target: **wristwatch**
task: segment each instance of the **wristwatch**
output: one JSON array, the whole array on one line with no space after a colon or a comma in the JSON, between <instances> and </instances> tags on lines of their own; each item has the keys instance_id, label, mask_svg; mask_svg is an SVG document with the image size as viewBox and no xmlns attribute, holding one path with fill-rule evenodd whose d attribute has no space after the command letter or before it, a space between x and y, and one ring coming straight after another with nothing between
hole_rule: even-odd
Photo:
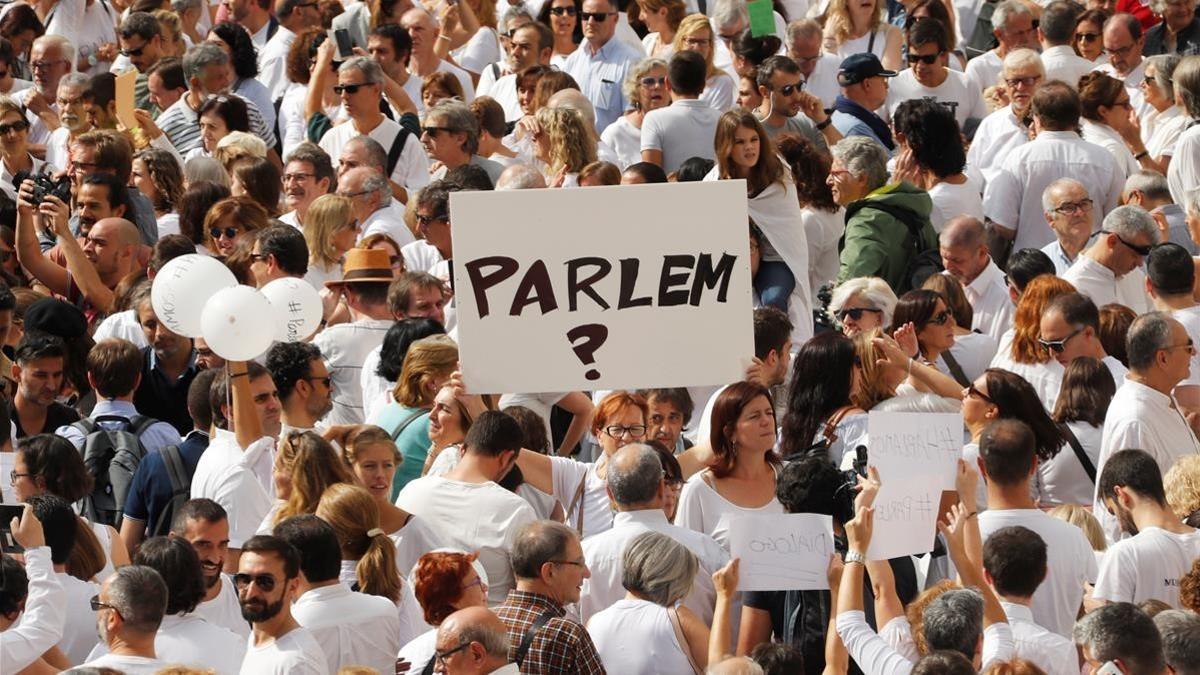
<instances>
[{"instance_id":1,"label":"wristwatch","mask_svg":"<svg viewBox=\"0 0 1200 675\"><path fill-rule=\"evenodd\" d=\"M848 550L845 555L844 560L845 564L857 563L865 565L866 561L864 553L853 550Z\"/></svg>"}]
</instances>

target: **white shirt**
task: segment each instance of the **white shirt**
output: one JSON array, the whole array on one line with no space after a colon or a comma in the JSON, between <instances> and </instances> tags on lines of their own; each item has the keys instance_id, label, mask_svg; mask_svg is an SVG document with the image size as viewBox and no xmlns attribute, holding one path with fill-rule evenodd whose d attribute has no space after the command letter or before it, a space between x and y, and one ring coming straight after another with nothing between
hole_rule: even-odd
<instances>
[{"instance_id":1,"label":"white shirt","mask_svg":"<svg viewBox=\"0 0 1200 675\"><path fill-rule=\"evenodd\" d=\"M328 675L327 659L320 645L310 632L302 627L297 627L280 637L260 646L254 645L254 636L250 637L245 657L240 671L242 675Z\"/></svg>"},{"instance_id":2,"label":"white shirt","mask_svg":"<svg viewBox=\"0 0 1200 675\"><path fill-rule=\"evenodd\" d=\"M517 531L524 525L536 519L536 514L526 501L492 482L469 483L438 476L424 476L408 483L396 498L396 506L424 520L428 526L446 536L446 545L457 550L479 551L479 559L487 572L489 582L488 595L490 604L500 604L515 583L510 560L511 549Z\"/></svg>"},{"instance_id":3,"label":"white shirt","mask_svg":"<svg viewBox=\"0 0 1200 675\"><path fill-rule=\"evenodd\" d=\"M404 259L406 270L429 272L443 259L438 249L424 240L420 239L402 246L401 253Z\"/></svg>"},{"instance_id":4,"label":"white shirt","mask_svg":"<svg viewBox=\"0 0 1200 675\"><path fill-rule=\"evenodd\" d=\"M361 397L360 372L367 355L371 350L382 345L383 340L393 321L389 319L364 319L359 321L331 326L317 334L312 341L320 350L329 368L334 385L333 396L333 407L322 420L329 426L341 424L361 424L365 421Z\"/></svg>"},{"instance_id":5,"label":"white shirt","mask_svg":"<svg viewBox=\"0 0 1200 675\"><path fill-rule=\"evenodd\" d=\"M498 36L495 29L485 25L481 25L474 35L463 45L450 53L456 63L461 64L461 68L472 73L482 73L488 65L498 60L503 56ZM464 94L467 89L464 85Z\"/></svg>"},{"instance_id":6,"label":"white shirt","mask_svg":"<svg viewBox=\"0 0 1200 675\"><path fill-rule=\"evenodd\" d=\"M463 90L463 103L470 103L473 99L475 95L474 84L470 74L465 70L443 59L439 63L434 72L446 72L455 76L459 81ZM419 91L422 77L418 75L410 68L409 73L413 76L410 80L415 78L418 83L416 87L418 94L414 101L420 100Z\"/></svg>"},{"instance_id":7,"label":"white shirt","mask_svg":"<svg viewBox=\"0 0 1200 675\"><path fill-rule=\"evenodd\" d=\"M234 674L239 672L246 648L246 640L244 636L236 634L227 629L212 624L194 613L164 616L155 638L154 648L157 660L164 663L181 664L196 668L213 668L219 675ZM99 643L87 658L93 663L99 658L110 654L108 646L104 643Z\"/></svg>"},{"instance_id":8,"label":"white shirt","mask_svg":"<svg viewBox=\"0 0 1200 675\"><path fill-rule=\"evenodd\" d=\"M1144 80L1144 72L1147 62L1143 57L1136 67L1124 76L1119 75L1112 63L1105 63L1094 67L1095 71L1105 73L1118 80L1123 81L1126 91L1130 97L1130 102L1136 115L1141 119L1154 109L1146 100L1140 88Z\"/></svg>"},{"instance_id":9,"label":"white shirt","mask_svg":"<svg viewBox=\"0 0 1200 675\"><path fill-rule=\"evenodd\" d=\"M1007 155L1013 150L1029 142L1028 131L1020 122L1009 105L988 114L979 124L967 153L967 172L984 187L993 179Z\"/></svg>"},{"instance_id":10,"label":"white shirt","mask_svg":"<svg viewBox=\"0 0 1200 675\"><path fill-rule=\"evenodd\" d=\"M1034 619L1038 624L1059 635L1070 636L1084 593L1084 584L1096 574L1096 562L1090 545L1081 530L1065 521L1054 518L1037 509L988 509L978 515L981 535L984 541L997 530L1012 526L1023 526L1037 533L1047 545L1047 576L1033 595L1031 607Z\"/></svg>"},{"instance_id":11,"label":"white shirt","mask_svg":"<svg viewBox=\"0 0 1200 675\"><path fill-rule=\"evenodd\" d=\"M602 457L593 463L583 463L568 457L550 456L553 494L564 507L566 524L577 529L582 516L582 530L584 539L612 528L614 515L607 493L607 482L598 476L597 469L606 459Z\"/></svg>"},{"instance_id":12,"label":"white shirt","mask_svg":"<svg viewBox=\"0 0 1200 675\"><path fill-rule=\"evenodd\" d=\"M736 96L736 88L733 80L727 73L720 72L706 80L706 86L700 97L701 100L720 112L725 112L733 107Z\"/></svg>"},{"instance_id":13,"label":"white shirt","mask_svg":"<svg viewBox=\"0 0 1200 675\"><path fill-rule=\"evenodd\" d=\"M1194 344L1200 344L1200 305L1195 305L1187 308L1171 311L1171 315L1183 325ZM1189 376L1177 386L1200 386L1200 352L1193 353L1190 363ZM1118 385L1122 382L1118 379Z\"/></svg>"},{"instance_id":14,"label":"white shirt","mask_svg":"<svg viewBox=\"0 0 1200 675\"><path fill-rule=\"evenodd\" d=\"M1180 106L1174 105L1161 112L1155 111L1149 114L1143 121L1143 129L1142 133L1147 151L1153 159L1161 156L1173 156L1177 142L1182 134L1191 122Z\"/></svg>"},{"instance_id":15,"label":"white shirt","mask_svg":"<svg viewBox=\"0 0 1200 675\"><path fill-rule=\"evenodd\" d=\"M836 280L839 264L838 243L845 231L845 210L840 206L833 212L811 207L801 207L801 218L809 253L809 286L814 307L818 301L817 294L822 285Z\"/></svg>"},{"instance_id":16,"label":"white shirt","mask_svg":"<svg viewBox=\"0 0 1200 675\"><path fill-rule=\"evenodd\" d=\"M392 209L384 207L373 212L360 224L361 230L358 241L362 240L371 235L380 233L385 234L394 240L401 247L413 242L415 238L410 230L401 217ZM419 143L412 144L419 147Z\"/></svg>"},{"instance_id":17,"label":"white shirt","mask_svg":"<svg viewBox=\"0 0 1200 675\"><path fill-rule=\"evenodd\" d=\"M134 310L125 310L108 316L102 321L93 334L93 338L96 342L109 338L119 338L130 342L140 349L149 346Z\"/></svg>"},{"instance_id":18,"label":"white shirt","mask_svg":"<svg viewBox=\"0 0 1200 675\"><path fill-rule=\"evenodd\" d=\"M162 668L168 665L167 661L145 657L128 655L105 654L97 658L81 665L80 668L108 668L126 675L154 675Z\"/></svg>"},{"instance_id":19,"label":"white shirt","mask_svg":"<svg viewBox=\"0 0 1200 675\"><path fill-rule=\"evenodd\" d=\"M93 649L100 641L96 631L96 618L90 607L90 598L100 593L100 585L94 582L81 580L64 572L55 572L54 576L63 593L66 612L65 623L59 625L62 638L57 645L72 663L84 663ZM22 626L26 619L22 616Z\"/></svg>"},{"instance_id":20,"label":"white shirt","mask_svg":"<svg viewBox=\"0 0 1200 675\"><path fill-rule=\"evenodd\" d=\"M984 214L998 225L1017 231L1013 250L1043 247L1056 239L1045 219L1042 206L1042 195L1048 185L1059 178L1070 176L1082 183L1096 206L1093 210L1095 219L1094 230L1099 230L1103 216L1117 206L1123 186L1123 177L1119 168L1114 165L1111 155L1102 148L1086 141L1073 132L1043 131L1032 141L1010 152L995 175L988 181L984 196Z\"/></svg>"},{"instance_id":21,"label":"white shirt","mask_svg":"<svg viewBox=\"0 0 1200 675\"><path fill-rule=\"evenodd\" d=\"M365 359L360 374L360 385L365 420L375 419L375 415L380 407L390 401L390 392L396 383L386 381L376 373L380 362L381 346L372 350Z\"/></svg>"},{"instance_id":22,"label":"white shirt","mask_svg":"<svg viewBox=\"0 0 1200 675\"><path fill-rule=\"evenodd\" d=\"M318 641L326 658L329 673L337 672L339 666L352 664L372 667L382 673L394 670L396 655L400 647L400 623L395 606L388 598L353 592L341 582L305 591L292 605L293 616Z\"/></svg>"},{"instance_id":23,"label":"white shirt","mask_svg":"<svg viewBox=\"0 0 1200 675\"><path fill-rule=\"evenodd\" d=\"M1080 79L1095 68L1096 64L1080 56L1068 45L1057 45L1044 50L1040 55L1045 72L1044 80L1060 80L1065 82L1073 88L1078 90L1078 84Z\"/></svg>"},{"instance_id":24,"label":"white shirt","mask_svg":"<svg viewBox=\"0 0 1200 675\"><path fill-rule=\"evenodd\" d=\"M428 158L418 137L408 133L400 157L389 179L410 191L414 191L424 187L429 183L429 167ZM352 120L331 128L324 135L318 145L330 155L335 173L340 163L340 155L346 143L356 136L362 135L357 129ZM381 145L385 152L389 152L402 129L398 123L382 116L380 123L370 131L367 135Z\"/></svg>"},{"instance_id":25,"label":"white shirt","mask_svg":"<svg viewBox=\"0 0 1200 675\"><path fill-rule=\"evenodd\" d=\"M650 111L644 117L641 136L641 150L658 150L662 152L662 168L668 173L678 170L683 161L692 157L714 158L713 139L717 123L721 113L704 102L697 99L679 99L666 107Z\"/></svg>"},{"instance_id":26,"label":"white shirt","mask_svg":"<svg viewBox=\"0 0 1200 675\"><path fill-rule=\"evenodd\" d=\"M219 582L221 591L213 599L201 602L192 613L213 625L227 629L242 638L249 636L251 628L248 622L242 617L240 605L234 585L230 579L225 574L221 574Z\"/></svg>"},{"instance_id":27,"label":"white shirt","mask_svg":"<svg viewBox=\"0 0 1200 675\"><path fill-rule=\"evenodd\" d=\"M1012 630L1015 647L1015 656L1030 661L1039 667L1048 675L1079 675L1078 657L1074 643L1063 636L1050 632L1035 622L1030 608L1024 605L1000 601Z\"/></svg>"},{"instance_id":28,"label":"white shirt","mask_svg":"<svg viewBox=\"0 0 1200 675\"><path fill-rule=\"evenodd\" d=\"M1095 490L1095 484L1088 476L1074 450L1069 443L1064 445L1054 457L1047 461L1038 463L1039 501L1041 505L1077 504L1084 505L1091 503ZM1082 421L1075 421L1067 424L1095 468L1098 464L1102 437L1102 428Z\"/></svg>"},{"instance_id":29,"label":"white shirt","mask_svg":"<svg viewBox=\"0 0 1200 675\"><path fill-rule=\"evenodd\" d=\"M1187 192L1200 184L1200 125L1195 125L1183 132L1175 146L1175 155L1168 167L1167 178L1173 201L1177 204L1183 205L1187 203Z\"/></svg>"},{"instance_id":30,"label":"white shirt","mask_svg":"<svg viewBox=\"0 0 1200 675\"><path fill-rule=\"evenodd\" d=\"M410 641L402 647L397 656L398 660L408 661L411 665L409 672L419 673L435 656L436 648L436 638L437 630L433 629L425 632Z\"/></svg>"},{"instance_id":31,"label":"white shirt","mask_svg":"<svg viewBox=\"0 0 1200 675\"><path fill-rule=\"evenodd\" d=\"M291 83L286 71L286 62L289 51L296 38L296 34L280 24L276 32L259 52L258 57L260 74L256 78L267 88L272 101L283 97Z\"/></svg>"},{"instance_id":32,"label":"white shirt","mask_svg":"<svg viewBox=\"0 0 1200 675\"><path fill-rule=\"evenodd\" d=\"M837 75L840 68L841 59L834 55L822 51L811 75L805 81L803 90L818 97L827 108L832 107L841 90L840 85L837 80Z\"/></svg>"},{"instance_id":33,"label":"white shirt","mask_svg":"<svg viewBox=\"0 0 1200 675\"><path fill-rule=\"evenodd\" d=\"M946 222L955 217L962 215L970 216L983 221L982 185L968 175L967 180L960 184L954 184L947 181L941 181L927 191L932 201L930 220L935 232L941 232Z\"/></svg>"},{"instance_id":34,"label":"white shirt","mask_svg":"<svg viewBox=\"0 0 1200 675\"><path fill-rule=\"evenodd\" d=\"M1093 259L1085 251L1061 277L1072 284L1078 292L1092 299L1097 308L1114 302L1128 307L1140 315L1150 310L1149 302L1145 289L1145 276L1140 267L1118 279L1112 270Z\"/></svg>"},{"instance_id":35,"label":"white shirt","mask_svg":"<svg viewBox=\"0 0 1200 675\"><path fill-rule=\"evenodd\" d=\"M960 127L963 127L968 119L982 119L988 115L980 90L974 87L963 73L947 69L945 80L936 87L928 87L918 82L912 70L907 68L890 80L889 91L885 107L890 121L900 103L911 99L932 98L941 103L951 106Z\"/></svg>"},{"instance_id":36,"label":"white shirt","mask_svg":"<svg viewBox=\"0 0 1200 675\"><path fill-rule=\"evenodd\" d=\"M770 501L759 507L744 507L730 502L705 481L705 477L712 478L707 470L694 475L685 483L680 496L675 520L678 525L710 535L714 539L727 551L729 546L729 520L735 516L769 514L783 514L783 507L773 494Z\"/></svg>"},{"instance_id":37,"label":"white shirt","mask_svg":"<svg viewBox=\"0 0 1200 675\"><path fill-rule=\"evenodd\" d=\"M595 124L597 132L601 132L625 112L629 105L621 88L627 74L634 64L643 58L642 51L613 36L599 50L593 50L586 38L567 59L563 70L573 77L595 109Z\"/></svg>"},{"instance_id":38,"label":"white shirt","mask_svg":"<svg viewBox=\"0 0 1200 675\"><path fill-rule=\"evenodd\" d=\"M997 53L995 49L986 52L970 60L967 64L965 74L968 80L975 87L975 91L982 93L986 89L997 84L1003 69L1003 60Z\"/></svg>"},{"instance_id":39,"label":"white shirt","mask_svg":"<svg viewBox=\"0 0 1200 675\"><path fill-rule=\"evenodd\" d=\"M972 330L977 330L997 340L1012 326L1015 309L1004 281L1004 274L990 257L987 266L971 283L966 285L963 290L973 310Z\"/></svg>"},{"instance_id":40,"label":"white shirt","mask_svg":"<svg viewBox=\"0 0 1200 675\"><path fill-rule=\"evenodd\" d=\"M690 664L687 645L680 645L666 608L648 600L622 598L587 621L587 628L606 671L631 675L656 675L660 673L694 673Z\"/></svg>"},{"instance_id":41,"label":"white shirt","mask_svg":"<svg viewBox=\"0 0 1200 675\"><path fill-rule=\"evenodd\" d=\"M0 654L4 655L5 667L16 671L26 667L41 657L43 653L60 641L64 633L64 622L67 615L68 598L52 566L50 550L47 545L26 550L24 554L25 569L28 579L28 593L19 622L0 633ZM86 615L81 608L73 608L77 612Z\"/></svg>"},{"instance_id":42,"label":"white shirt","mask_svg":"<svg viewBox=\"0 0 1200 675\"><path fill-rule=\"evenodd\" d=\"M1118 132L1108 125L1081 118L1082 135L1085 140L1100 146L1109 152L1122 172L1124 178L1141 169Z\"/></svg>"},{"instance_id":43,"label":"white shirt","mask_svg":"<svg viewBox=\"0 0 1200 675\"><path fill-rule=\"evenodd\" d=\"M1161 600L1174 608L1180 608L1179 591L1179 578L1191 569L1193 561L1200 556L1200 531L1195 530L1185 533L1174 533L1155 527L1141 528L1136 536L1116 542L1108 549L1100 566L1093 597L1114 602L1140 603L1149 599Z\"/></svg>"},{"instance_id":44,"label":"white shirt","mask_svg":"<svg viewBox=\"0 0 1200 675\"><path fill-rule=\"evenodd\" d=\"M407 579L421 556L428 552L444 547L443 537L435 531L422 519L412 515L401 528L388 534L396 546L396 560L398 569L402 577Z\"/></svg>"},{"instance_id":45,"label":"white shirt","mask_svg":"<svg viewBox=\"0 0 1200 675\"><path fill-rule=\"evenodd\" d=\"M578 606L582 622L586 624L598 613L625 597L625 590L622 585L623 557L626 547L636 537L648 531L664 534L685 546L697 556L700 568L697 573L691 593L681 601L707 624L711 622L715 600L715 591L710 576L729 561L729 555L711 536L669 523L662 509L617 512L612 529L583 540L583 552L591 577L584 580Z\"/></svg>"},{"instance_id":46,"label":"white shirt","mask_svg":"<svg viewBox=\"0 0 1200 675\"><path fill-rule=\"evenodd\" d=\"M1044 407L1048 411L1052 411L1056 404L1065 372L1065 368L1054 359L1050 359L1046 362L1034 364L1016 362L1011 355L1013 332L1011 329L1002 335L995 358L991 362L990 367L1004 369L1021 376L1033 387Z\"/></svg>"},{"instance_id":47,"label":"white shirt","mask_svg":"<svg viewBox=\"0 0 1200 675\"><path fill-rule=\"evenodd\" d=\"M865 675L908 675L915 665L869 627L863 610L849 610L837 613L835 627L850 655ZM1012 630L1008 623L998 623L985 628L983 632L983 647L981 656L984 672L994 662L1007 660L1012 657L1015 648Z\"/></svg>"},{"instance_id":48,"label":"white shirt","mask_svg":"<svg viewBox=\"0 0 1200 675\"><path fill-rule=\"evenodd\" d=\"M214 500L227 511L230 527L230 548L238 548L253 535L273 504L271 493L266 489L253 467L259 455L273 456L274 439L266 438L260 439L243 452L228 431L215 435L199 461L191 483L191 498L205 497Z\"/></svg>"},{"instance_id":49,"label":"white shirt","mask_svg":"<svg viewBox=\"0 0 1200 675\"><path fill-rule=\"evenodd\" d=\"M600 136L601 140L612 148L618 157L618 166L622 171L630 165L641 161L641 129L637 128L626 116L621 116L608 126Z\"/></svg>"},{"instance_id":50,"label":"white shirt","mask_svg":"<svg viewBox=\"0 0 1200 675\"><path fill-rule=\"evenodd\" d=\"M552 408L556 405L571 392L554 392L552 393L511 393L502 395L499 400L499 409L503 410L511 406L521 406L527 408L533 412L542 420L548 439L553 439L550 423Z\"/></svg>"},{"instance_id":51,"label":"white shirt","mask_svg":"<svg viewBox=\"0 0 1200 675\"><path fill-rule=\"evenodd\" d=\"M955 340L948 351L958 363L966 377L972 381L979 377L987 369L997 353L998 340L989 335L978 332L970 332L965 334L955 336ZM950 369L945 360L945 352L938 357L935 364L939 371L945 373L950 373Z\"/></svg>"},{"instance_id":52,"label":"white shirt","mask_svg":"<svg viewBox=\"0 0 1200 675\"><path fill-rule=\"evenodd\" d=\"M515 74L507 74L489 83L485 82L492 80L491 68L485 68L480 80L477 96L488 96L494 99L504 108L506 121L511 122L519 120L523 115L519 102Z\"/></svg>"}]
</instances>

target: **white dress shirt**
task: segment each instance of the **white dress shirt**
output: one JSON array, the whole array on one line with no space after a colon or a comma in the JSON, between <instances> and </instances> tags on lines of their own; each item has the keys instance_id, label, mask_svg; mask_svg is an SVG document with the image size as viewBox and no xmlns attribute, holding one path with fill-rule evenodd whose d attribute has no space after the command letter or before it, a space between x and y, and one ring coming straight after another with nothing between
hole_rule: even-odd
<instances>
[{"instance_id":1,"label":"white dress shirt","mask_svg":"<svg viewBox=\"0 0 1200 675\"><path fill-rule=\"evenodd\" d=\"M1139 267L1118 279L1112 270L1098 262L1085 251L1061 277L1073 285L1079 293L1089 297L1098 308L1113 303L1124 305L1140 315L1150 310L1149 301L1145 288L1145 275Z\"/></svg>"},{"instance_id":2,"label":"white dress shirt","mask_svg":"<svg viewBox=\"0 0 1200 675\"><path fill-rule=\"evenodd\" d=\"M97 342L110 338L119 338L130 342L139 349L150 346L138 321L135 311L131 309L111 314L105 318L94 331L93 340Z\"/></svg>"},{"instance_id":3,"label":"white dress shirt","mask_svg":"<svg viewBox=\"0 0 1200 675\"><path fill-rule=\"evenodd\" d=\"M1123 176L1108 152L1068 131L1042 131L1034 140L1011 151L985 188L984 209L986 216L1003 227L1016 230L1014 249L1043 247L1056 239L1045 218L1042 205L1042 194L1050 182L1069 175L1082 183L1096 206L1093 210L1095 219L1094 230L1099 229L1103 216L1117 206L1123 186Z\"/></svg>"},{"instance_id":4,"label":"white dress shirt","mask_svg":"<svg viewBox=\"0 0 1200 675\"><path fill-rule=\"evenodd\" d=\"M250 636L247 650L240 671L241 675L329 675L327 660L320 645L309 631L302 627L297 627L280 637L259 646L254 645L254 637Z\"/></svg>"},{"instance_id":5,"label":"white dress shirt","mask_svg":"<svg viewBox=\"0 0 1200 675\"><path fill-rule=\"evenodd\" d=\"M1187 204L1187 193L1192 189L1200 185L1200 125L1192 125L1181 134L1175 148L1175 155L1168 167L1167 178L1173 201L1181 205Z\"/></svg>"},{"instance_id":6,"label":"white dress shirt","mask_svg":"<svg viewBox=\"0 0 1200 675\"><path fill-rule=\"evenodd\" d=\"M595 124L597 132L601 132L625 112L628 106L622 87L625 77L634 64L643 58L641 51L613 36L597 51L585 39L567 59L564 70L573 77L595 109Z\"/></svg>"},{"instance_id":7,"label":"white dress shirt","mask_svg":"<svg viewBox=\"0 0 1200 675\"><path fill-rule=\"evenodd\" d=\"M1070 45L1058 45L1046 49L1040 54L1045 73L1044 81L1059 80L1065 82L1077 91L1080 78L1095 69L1096 64L1078 55Z\"/></svg>"},{"instance_id":8,"label":"white dress shirt","mask_svg":"<svg viewBox=\"0 0 1200 675\"><path fill-rule=\"evenodd\" d=\"M53 568L49 546L42 546L26 550L24 554L25 569L28 580L28 592L19 623L0 633L0 652L3 656L5 668L15 672L23 669L41 657L43 653L60 642L64 633L64 622L67 616L68 598ZM77 612L83 613L81 608L72 608Z\"/></svg>"},{"instance_id":9,"label":"white dress shirt","mask_svg":"<svg viewBox=\"0 0 1200 675\"><path fill-rule=\"evenodd\" d=\"M1122 172L1124 178L1141 169L1118 132L1108 125L1081 118L1082 135L1085 140L1100 146L1109 152Z\"/></svg>"},{"instance_id":10,"label":"white dress shirt","mask_svg":"<svg viewBox=\"0 0 1200 675\"><path fill-rule=\"evenodd\" d=\"M1112 63L1105 63L1094 67L1095 71L1105 73L1118 80L1122 81L1130 98L1130 102L1137 117L1141 119L1153 110L1152 106L1146 102L1141 87L1144 80L1144 72L1147 62L1143 57L1136 67L1124 76L1119 75Z\"/></svg>"},{"instance_id":11,"label":"white dress shirt","mask_svg":"<svg viewBox=\"0 0 1200 675\"><path fill-rule=\"evenodd\" d=\"M342 583L334 583L328 586L309 589L292 604L293 617L316 639L325 655L329 673L335 673L341 665L355 664L374 668L381 673L392 672L400 645L399 634L400 624L395 605L387 598L354 592Z\"/></svg>"},{"instance_id":12,"label":"white dress shirt","mask_svg":"<svg viewBox=\"0 0 1200 675\"><path fill-rule=\"evenodd\" d=\"M404 259L406 270L429 272L443 260L442 256L437 248L423 239L419 239L409 244L402 246L401 253Z\"/></svg>"},{"instance_id":13,"label":"white dress shirt","mask_svg":"<svg viewBox=\"0 0 1200 675\"><path fill-rule=\"evenodd\" d=\"M227 511L230 528L230 547L237 549L254 534L273 504L272 492L265 487L254 467L263 456L267 458L267 480L270 481L270 466L273 461L274 439L266 437L257 441L244 451L238 445L235 437L228 431L218 430L198 462L191 484L191 498L205 497L214 500Z\"/></svg>"},{"instance_id":14,"label":"white dress shirt","mask_svg":"<svg viewBox=\"0 0 1200 675\"><path fill-rule=\"evenodd\" d=\"M360 373L368 352L381 345L386 334L394 322L389 319L363 319L358 321L331 326L317 334L311 342L319 348L329 368L334 385L333 406L323 419L327 426L342 424L363 424L364 420Z\"/></svg>"},{"instance_id":15,"label":"white dress shirt","mask_svg":"<svg viewBox=\"0 0 1200 675\"><path fill-rule=\"evenodd\" d=\"M492 98L502 106L505 112L506 122L514 122L520 119L524 114L519 103L516 79L516 75L510 73L493 80L490 67L485 69L480 79L477 96L488 96Z\"/></svg>"},{"instance_id":16,"label":"white dress shirt","mask_svg":"<svg viewBox=\"0 0 1200 675\"><path fill-rule=\"evenodd\" d=\"M260 72L257 78L267 89L272 101L282 98L291 83L286 71L286 62L289 51L296 38L296 34L280 24L276 32L259 52L258 59Z\"/></svg>"},{"instance_id":17,"label":"white dress shirt","mask_svg":"<svg viewBox=\"0 0 1200 675\"><path fill-rule=\"evenodd\" d=\"M384 234L390 237L401 247L413 242L415 238L411 231L400 216L392 209L384 207L373 212L360 224L361 230L358 241L374 234Z\"/></svg>"},{"instance_id":18,"label":"white dress shirt","mask_svg":"<svg viewBox=\"0 0 1200 675\"><path fill-rule=\"evenodd\" d=\"M1032 610L1027 605L1000 601L1012 630L1015 647L1015 657L1027 660L1038 666L1048 675L1079 675L1078 657L1074 643L1065 637L1048 631L1033 620Z\"/></svg>"},{"instance_id":19,"label":"white dress shirt","mask_svg":"<svg viewBox=\"0 0 1200 675\"><path fill-rule=\"evenodd\" d=\"M987 266L972 282L964 287L964 293L973 310L972 330L977 330L997 340L1012 326L1015 307L1012 303L1004 279L1004 274L990 257Z\"/></svg>"},{"instance_id":20,"label":"white dress shirt","mask_svg":"<svg viewBox=\"0 0 1200 675\"><path fill-rule=\"evenodd\" d=\"M981 187L986 187L993 178L1010 152L1029 142L1028 131L1020 122L1009 105L988 114L981 122L977 129L967 154L967 173L975 179Z\"/></svg>"},{"instance_id":21,"label":"white dress shirt","mask_svg":"<svg viewBox=\"0 0 1200 675\"><path fill-rule=\"evenodd\" d=\"M687 673L692 672L687 644L680 645L668 613L667 608L646 600L626 598L622 597L595 615L585 623L606 671L630 675L656 675L662 673Z\"/></svg>"},{"instance_id":22,"label":"white dress shirt","mask_svg":"<svg viewBox=\"0 0 1200 675\"><path fill-rule=\"evenodd\" d=\"M1104 425L1097 475L1101 475L1105 463L1112 454L1125 448L1139 448L1154 457L1164 475L1179 458L1186 455L1200 453L1200 444L1172 398L1146 385L1127 377L1119 386L1109 406ZM1098 494L1094 496L1093 511L1110 541L1116 541L1122 535L1115 517L1111 516Z\"/></svg>"},{"instance_id":23,"label":"white dress shirt","mask_svg":"<svg viewBox=\"0 0 1200 675\"><path fill-rule=\"evenodd\" d=\"M1142 135L1147 151L1152 159L1161 156L1173 156L1177 142L1191 122L1180 106L1173 105L1161 112L1155 111L1150 113L1142 122L1143 126Z\"/></svg>"},{"instance_id":24,"label":"white dress shirt","mask_svg":"<svg viewBox=\"0 0 1200 675\"><path fill-rule=\"evenodd\" d=\"M65 623L59 625L63 638L56 644L72 663L84 663L93 649L100 641L96 631L95 617L90 608L90 598L100 593L100 585L94 582L81 580L65 572L55 572L54 576L63 593L64 602L66 609ZM22 625L26 619L22 615Z\"/></svg>"},{"instance_id":25,"label":"white dress shirt","mask_svg":"<svg viewBox=\"0 0 1200 675\"><path fill-rule=\"evenodd\" d=\"M635 538L649 530L664 534L685 546L697 556L700 568L695 578L692 592L683 600L683 604L693 611L707 624L711 622L715 600L715 591L710 576L729 561L729 555L711 536L689 529L671 524L661 509L618 512L615 516L612 529L583 540L583 551L591 576L584 580L578 607L583 623L587 624L594 615L625 597L625 590L622 585L624 548Z\"/></svg>"}]
</instances>

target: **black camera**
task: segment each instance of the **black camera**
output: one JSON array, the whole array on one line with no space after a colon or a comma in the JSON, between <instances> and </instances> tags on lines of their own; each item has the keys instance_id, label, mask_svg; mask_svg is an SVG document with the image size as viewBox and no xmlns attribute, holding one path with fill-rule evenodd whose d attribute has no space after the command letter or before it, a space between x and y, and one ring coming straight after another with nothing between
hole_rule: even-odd
<instances>
[{"instance_id":1,"label":"black camera","mask_svg":"<svg viewBox=\"0 0 1200 675\"><path fill-rule=\"evenodd\" d=\"M56 180L50 175L45 173L31 174L24 172L19 172L15 178L14 183L19 187L26 179L33 180L33 187L32 200L35 205L43 203L47 196L54 196L66 203L70 203L70 182L69 177L65 175Z\"/></svg>"}]
</instances>

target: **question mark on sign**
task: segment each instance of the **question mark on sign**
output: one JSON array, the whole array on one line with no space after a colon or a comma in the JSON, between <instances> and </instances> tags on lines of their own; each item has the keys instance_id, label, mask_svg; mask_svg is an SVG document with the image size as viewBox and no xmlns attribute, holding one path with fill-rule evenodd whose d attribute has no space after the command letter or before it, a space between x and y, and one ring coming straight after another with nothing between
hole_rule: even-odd
<instances>
[{"instance_id":1,"label":"question mark on sign","mask_svg":"<svg viewBox=\"0 0 1200 675\"><path fill-rule=\"evenodd\" d=\"M595 352L604 344L608 336L608 328L600 324L585 324L575 327L566 333L566 337L571 341L574 352L583 364L588 365L595 363ZM594 368L586 371L585 378L590 381L600 379L600 372Z\"/></svg>"}]
</instances>

